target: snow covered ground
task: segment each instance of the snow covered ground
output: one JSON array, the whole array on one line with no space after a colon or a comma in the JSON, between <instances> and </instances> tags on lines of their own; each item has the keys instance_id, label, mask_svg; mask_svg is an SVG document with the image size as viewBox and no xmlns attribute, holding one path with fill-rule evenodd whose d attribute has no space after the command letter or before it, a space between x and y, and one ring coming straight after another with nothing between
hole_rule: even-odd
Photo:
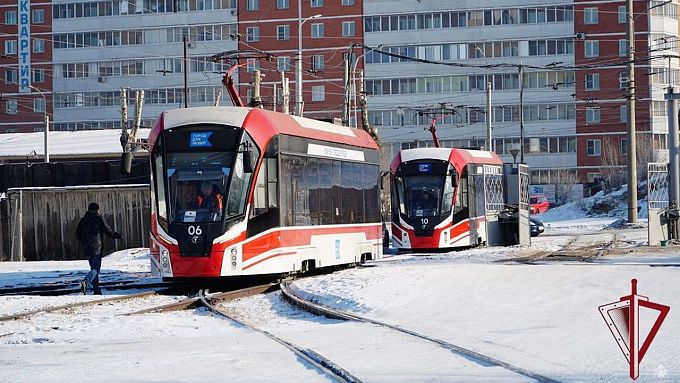
<instances>
[{"instance_id":1,"label":"snow covered ground","mask_svg":"<svg viewBox=\"0 0 680 383\"><path fill-rule=\"evenodd\" d=\"M641 245L646 240L646 229L604 229L613 219L560 219L548 221L546 233L534 239L531 248L482 248L427 256L387 255L373 267L348 270L296 281L296 286L320 302L429 335L558 380L572 382L628 382L628 364L599 313L597 308L630 293L630 279L638 278L639 293L672 309L641 364L639 382L680 381L680 284L680 253L677 248L649 249ZM168 302L177 297L153 297L31 317L27 319L0 323L0 382L52 382L75 381L118 382L323 382L329 380L302 363L292 353L261 335L200 310L186 312L124 316L119 315ZM422 341L375 326L327 319L304 313L284 302L278 292L223 304L228 311L287 340L319 352L366 382L520 382L532 380L496 367L484 366ZM577 233L605 237L615 234L627 250L588 262L566 262L546 261L531 266L507 261L528 251L560 249ZM0 286L27 284L39 279L81 278L87 270L86 261L66 262L0 263ZM148 277L148 255L142 250L118 252L104 259L104 275L112 279L133 275ZM74 295L62 297L0 297L0 316L29 309L94 298ZM651 320L643 315L643 329Z\"/></svg>"}]
</instances>

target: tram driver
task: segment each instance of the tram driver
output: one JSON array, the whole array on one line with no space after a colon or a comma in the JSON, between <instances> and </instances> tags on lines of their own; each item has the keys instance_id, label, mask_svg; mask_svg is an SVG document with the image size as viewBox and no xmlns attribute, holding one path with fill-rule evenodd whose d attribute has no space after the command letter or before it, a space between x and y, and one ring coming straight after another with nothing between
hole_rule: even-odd
<instances>
[{"instance_id":1,"label":"tram driver","mask_svg":"<svg viewBox=\"0 0 680 383\"><path fill-rule=\"evenodd\" d=\"M195 201L195 205L197 209L206 209L210 211L210 219L214 221L220 219L222 214L223 200L223 196L216 184L211 184L210 182L204 181L201 185Z\"/></svg>"}]
</instances>

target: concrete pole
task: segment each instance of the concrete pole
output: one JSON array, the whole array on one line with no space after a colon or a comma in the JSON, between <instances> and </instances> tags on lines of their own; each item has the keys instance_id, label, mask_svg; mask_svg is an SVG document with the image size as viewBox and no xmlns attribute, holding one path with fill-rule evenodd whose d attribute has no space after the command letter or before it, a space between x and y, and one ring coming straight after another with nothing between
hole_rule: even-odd
<instances>
[{"instance_id":1,"label":"concrete pole","mask_svg":"<svg viewBox=\"0 0 680 383\"><path fill-rule=\"evenodd\" d=\"M679 150L680 143L678 129L678 116L677 101L676 97L680 95L675 95L673 87L669 87L666 95L668 115L669 165L669 200L670 204L676 203L680 202L680 163Z\"/></svg>"},{"instance_id":2,"label":"concrete pole","mask_svg":"<svg viewBox=\"0 0 680 383\"><path fill-rule=\"evenodd\" d=\"M275 83L272 84L273 89L272 98L272 111L277 111L277 104L278 100L277 93L277 84Z\"/></svg>"},{"instance_id":3,"label":"concrete pole","mask_svg":"<svg viewBox=\"0 0 680 383\"><path fill-rule=\"evenodd\" d=\"M520 64L519 71L520 103L519 107L520 109L519 113L520 121L520 164L524 164L524 117L523 108L524 104L523 99L524 86L523 82L524 76L524 66Z\"/></svg>"},{"instance_id":4,"label":"concrete pole","mask_svg":"<svg viewBox=\"0 0 680 383\"><path fill-rule=\"evenodd\" d=\"M49 157L49 138L50 121L49 114L48 116L46 109L45 111L44 120L45 124L44 141L45 164L50 162ZM45 108L47 108L47 105L45 105Z\"/></svg>"},{"instance_id":5,"label":"concrete pole","mask_svg":"<svg viewBox=\"0 0 680 383\"><path fill-rule=\"evenodd\" d=\"M282 97L282 113L287 114L289 114L289 79L285 77L285 74L282 70L281 75Z\"/></svg>"},{"instance_id":6,"label":"concrete pole","mask_svg":"<svg viewBox=\"0 0 680 383\"><path fill-rule=\"evenodd\" d=\"M493 151L492 132L492 125L493 113L491 103L491 89L492 85L491 82L487 82L486 91L486 107L487 113L486 112L487 127L487 142L486 149L489 151Z\"/></svg>"},{"instance_id":7,"label":"concrete pole","mask_svg":"<svg viewBox=\"0 0 680 383\"><path fill-rule=\"evenodd\" d=\"M634 17L633 8L633 0L626 0L627 26L628 54L627 66L629 84L627 118L628 122L627 131L628 151L627 156L628 180L627 178L628 190L628 223L635 223L637 220L637 173L636 144L636 132L635 109L636 105L635 98L635 73L634 69L635 51Z\"/></svg>"},{"instance_id":8,"label":"concrete pole","mask_svg":"<svg viewBox=\"0 0 680 383\"><path fill-rule=\"evenodd\" d=\"M298 48L296 56L296 93L295 116L302 116L302 105L303 101L302 92L302 27L303 23L302 16L302 0L298 0Z\"/></svg>"},{"instance_id":9,"label":"concrete pole","mask_svg":"<svg viewBox=\"0 0 680 383\"><path fill-rule=\"evenodd\" d=\"M252 105L253 106L258 108L262 108L261 89L261 74L259 70L255 70L253 74L253 81L254 87Z\"/></svg>"},{"instance_id":10,"label":"concrete pole","mask_svg":"<svg viewBox=\"0 0 680 383\"><path fill-rule=\"evenodd\" d=\"M344 126L349 126L350 102L350 87L349 76L350 56L349 54L345 56L344 65L343 80L344 90L343 113L342 121Z\"/></svg>"}]
</instances>

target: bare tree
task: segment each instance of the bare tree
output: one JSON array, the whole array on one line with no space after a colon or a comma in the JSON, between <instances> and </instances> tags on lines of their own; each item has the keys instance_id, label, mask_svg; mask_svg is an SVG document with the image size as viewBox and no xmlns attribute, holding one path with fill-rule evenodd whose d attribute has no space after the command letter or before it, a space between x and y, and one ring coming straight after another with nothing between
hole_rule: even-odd
<instances>
[{"instance_id":1,"label":"bare tree","mask_svg":"<svg viewBox=\"0 0 680 383\"><path fill-rule=\"evenodd\" d=\"M647 180L647 175L648 163L653 162L661 162L661 158L659 150L655 150L653 138L652 134L638 134L636 137L636 142L637 168L636 166L638 180Z\"/></svg>"},{"instance_id":2,"label":"bare tree","mask_svg":"<svg viewBox=\"0 0 680 383\"><path fill-rule=\"evenodd\" d=\"M560 205L571 201L576 187L580 182L576 171L572 169L559 169L555 172L555 176L553 180L555 184L555 202Z\"/></svg>"},{"instance_id":3,"label":"bare tree","mask_svg":"<svg viewBox=\"0 0 680 383\"><path fill-rule=\"evenodd\" d=\"M602 141L601 153L600 157L601 165L600 171L604 178L605 185L604 185L607 191L618 188L626 183L625 163L625 159L620 147L621 146L617 144L620 140L616 137L604 137Z\"/></svg>"},{"instance_id":4,"label":"bare tree","mask_svg":"<svg viewBox=\"0 0 680 383\"><path fill-rule=\"evenodd\" d=\"M381 188L380 192L381 204L381 213L384 221L390 220L391 214L391 185L389 176L381 177ZM390 165L396 153L393 153L393 144L385 144L381 146L380 157L380 167L381 175L390 170Z\"/></svg>"}]
</instances>

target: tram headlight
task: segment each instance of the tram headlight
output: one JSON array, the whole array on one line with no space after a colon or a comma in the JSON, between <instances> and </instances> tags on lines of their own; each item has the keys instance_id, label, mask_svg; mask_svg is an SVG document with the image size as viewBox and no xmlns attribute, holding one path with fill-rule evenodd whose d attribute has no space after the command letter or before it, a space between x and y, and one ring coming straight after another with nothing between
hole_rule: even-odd
<instances>
[{"instance_id":1,"label":"tram headlight","mask_svg":"<svg viewBox=\"0 0 680 383\"><path fill-rule=\"evenodd\" d=\"M163 270L165 270L169 269L169 253L167 249L163 249L161 253L161 266Z\"/></svg>"}]
</instances>

